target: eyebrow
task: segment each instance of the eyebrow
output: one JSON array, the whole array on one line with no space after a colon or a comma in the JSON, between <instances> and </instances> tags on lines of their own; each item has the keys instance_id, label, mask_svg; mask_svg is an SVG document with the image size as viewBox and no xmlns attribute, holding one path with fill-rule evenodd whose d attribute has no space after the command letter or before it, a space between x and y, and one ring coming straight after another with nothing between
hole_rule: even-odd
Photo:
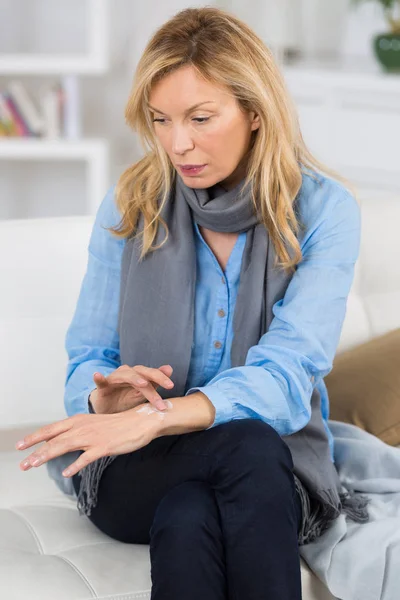
<instances>
[{"instance_id":1,"label":"eyebrow","mask_svg":"<svg viewBox=\"0 0 400 600\"><path fill-rule=\"evenodd\" d=\"M189 114L191 111L200 106L207 103L216 103L213 101L205 101L196 104L186 110L184 114ZM153 107L149 104L147 106L155 112L166 115L167 116L169 116L164 113L161 111Z\"/></svg>"}]
</instances>

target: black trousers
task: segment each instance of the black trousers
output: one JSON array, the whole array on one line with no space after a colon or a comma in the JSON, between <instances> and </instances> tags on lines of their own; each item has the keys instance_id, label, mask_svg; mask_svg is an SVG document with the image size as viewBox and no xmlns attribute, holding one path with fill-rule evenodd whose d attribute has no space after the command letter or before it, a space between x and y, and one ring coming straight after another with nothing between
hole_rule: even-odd
<instances>
[{"instance_id":1,"label":"black trousers","mask_svg":"<svg viewBox=\"0 0 400 600\"><path fill-rule=\"evenodd\" d=\"M151 565L151 600L301 600L300 558L297 537L302 517L301 502L294 483L292 455L289 448L275 429L261 420L241 419L222 424L210 429L175 435L162 436L134 452L118 456L104 471L98 490L98 501L89 518L96 527L113 538L126 543L149 544ZM77 473L73 477L74 489L78 493L80 478Z\"/></svg>"}]
</instances>

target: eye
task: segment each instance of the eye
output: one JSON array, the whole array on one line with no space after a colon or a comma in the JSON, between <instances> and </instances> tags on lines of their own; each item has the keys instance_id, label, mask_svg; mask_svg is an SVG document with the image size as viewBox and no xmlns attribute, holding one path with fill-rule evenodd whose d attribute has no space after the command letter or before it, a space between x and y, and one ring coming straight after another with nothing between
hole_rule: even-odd
<instances>
[{"instance_id":1,"label":"eye","mask_svg":"<svg viewBox=\"0 0 400 600\"><path fill-rule=\"evenodd\" d=\"M209 120L209 117L197 117L192 120L199 122L197 123L201 124ZM165 123L165 119L159 118L151 120L154 122L156 122Z\"/></svg>"}]
</instances>

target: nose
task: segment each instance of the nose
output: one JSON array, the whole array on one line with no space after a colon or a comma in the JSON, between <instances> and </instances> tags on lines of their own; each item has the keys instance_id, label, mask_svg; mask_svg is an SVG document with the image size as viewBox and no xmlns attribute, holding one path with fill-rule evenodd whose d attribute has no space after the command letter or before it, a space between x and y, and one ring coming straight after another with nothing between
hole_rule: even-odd
<instances>
[{"instance_id":1,"label":"nose","mask_svg":"<svg viewBox=\"0 0 400 600\"><path fill-rule=\"evenodd\" d=\"M172 134L172 152L178 155L182 154L189 150L193 149L193 142L189 131L187 127L181 126L176 126Z\"/></svg>"}]
</instances>

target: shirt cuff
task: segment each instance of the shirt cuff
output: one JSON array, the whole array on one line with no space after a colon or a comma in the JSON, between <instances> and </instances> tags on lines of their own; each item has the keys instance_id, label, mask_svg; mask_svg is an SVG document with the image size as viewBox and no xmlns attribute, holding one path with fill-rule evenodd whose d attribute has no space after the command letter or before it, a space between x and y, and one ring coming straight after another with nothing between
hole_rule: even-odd
<instances>
[{"instance_id":1,"label":"shirt cuff","mask_svg":"<svg viewBox=\"0 0 400 600\"><path fill-rule=\"evenodd\" d=\"M84 402L85 410L86 408L85 414L96 414L91 403L89 399L89 395L97 388L90 388L85 391L84 396Z\"/></svg>"},{"instance_id":2,"label":"shirt cuff","mask_svg":"<svg viewBox=\"0 0 400 600\"><path fill-rule=\"evenodd\" d=\"M231 421L233 417L233 408L231 402L221 390L211 384L207 386L190 388L186 393L185 396L189 395L194 392L199 391L206 395L214 406L216 411L214 422L206 430L214 427L223 423Z\"/></svg>"}]
</instances>

